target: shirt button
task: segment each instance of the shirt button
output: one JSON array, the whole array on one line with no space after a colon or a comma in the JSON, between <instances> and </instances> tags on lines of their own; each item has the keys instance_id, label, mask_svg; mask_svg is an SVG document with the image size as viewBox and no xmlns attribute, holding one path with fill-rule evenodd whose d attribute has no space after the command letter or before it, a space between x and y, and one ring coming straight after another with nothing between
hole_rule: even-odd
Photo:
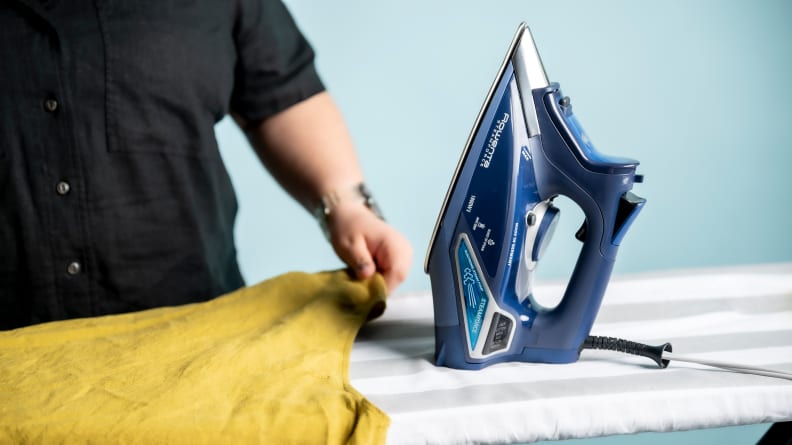
<instances>
[{"instance_id":1,"label":"shirt button","mask_svg":"<svg viewBox=\"0 0 792 445\"><path fill-rule=\"evenodd\" d=\"M69 193L70 191L70 186L68 182L64 181L59 181L56 187L56 190L59 195L65 195Z\"/></svg>"},{"instance_id":2,"label":"shirt button","mask_svg":"<svg viewBox=\"0 0 792 445\"><path fill-rule=\"evenodd\" d=\"M72 275L76 275L80 273L81 271L81 266L79 262L75 261L70 263L67 267L67 270L68 274Z\"/></svg>"},{"instance_id":3,"label":"shirt button","mask_svg":"<svg viewBox=\"0 0 792 445\"><path fill-rule=\"evenodd\" d=\"M59 103L54 99L48 99L44 101L44 105L45 109L49 112L53 112L57 110L59 105Z\"/></svg>"}]
</instances>

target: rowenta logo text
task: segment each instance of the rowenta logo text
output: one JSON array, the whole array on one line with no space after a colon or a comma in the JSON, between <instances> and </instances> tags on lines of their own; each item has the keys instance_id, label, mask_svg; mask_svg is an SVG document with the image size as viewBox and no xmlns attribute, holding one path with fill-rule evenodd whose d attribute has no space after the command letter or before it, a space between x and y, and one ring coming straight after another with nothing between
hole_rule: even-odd
<instances>
[{"instance_id":1,"label":"rowenta logo text","mask_svg":"<svg viewBox=\"0 0 792 445\"><path fill-rule=\"evenodd\" d=\"M498 145L501 134L509 120L510 116L509 113L504 113L503 117L494 124L487 145L484 150L479 166L484 168L488 168Z\"/></svg>"}]
</instances>

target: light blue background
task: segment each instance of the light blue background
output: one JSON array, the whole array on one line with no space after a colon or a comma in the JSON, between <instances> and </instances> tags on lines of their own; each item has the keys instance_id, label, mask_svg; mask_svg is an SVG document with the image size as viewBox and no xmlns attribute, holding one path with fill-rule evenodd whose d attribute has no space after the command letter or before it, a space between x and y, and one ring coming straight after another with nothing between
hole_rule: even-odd
<instances>
[{"instance_id":1,"label":"light blue background","mask_svg":"<svg viewBox=\"0 0 792 445\"><path fill-rule=\"evenodd\" d=\"M440 206L468 133L518 23L524 20L531 27L550 79L558 82L572 99L576 114L601 152L638 158L647 181L634 189L649 202L625 238L617 260L616 273L664 269L792 260L792 234L788 225L792 210L792 45L792 3L781 0L637 1L403 1L395 2L290 0L290 10L316 50L319 71L345 115L369 183L381 203L387 219L408 237L416 250L412 272L400 291L428 290L429 280L422 270L424 254ZM240 199L237 240L243 273L251 283L288 270L316 270L341 267L313 220L271 181L230 119L217 126L219 142ZM562 209L562 224L541 267L548 276L564 276L580 249L571 236L583 217L572 207Z\"/></svg>"},{"instance_id":2,"label":"light blue background","mask_svg":"<svg viewBox=\"0 0 792 445\"><path fill-rule=\"evenodd\" d=\"M429 282L422 269L425 251L441 202L472 124L519 21L526 21L531 28L551 81L559 82L573 103L576 114L600 152L638 158L646 180L634 190L649 201L623 242L615 273L792 260L792 234L788 225L792 210L792 34L792 2L781 0L669 0L657 2L627 0L485 1L340 1L286 0L294 16L316 50L319 72L345 115L371 189L375 191L387 219L407 236L416 250L411 274L399 292L429 290ZM241 267L248 282L255 282L292 269L312 271L341 267L313 220L269 178L234 125L228 119L217 125L218 138L241 203L236 232ZM576 209L562 202L562 223L541 267L546 278L562 278L568 273L580 247L571 237L583 217Z\"/></svg>"}]
</instances>

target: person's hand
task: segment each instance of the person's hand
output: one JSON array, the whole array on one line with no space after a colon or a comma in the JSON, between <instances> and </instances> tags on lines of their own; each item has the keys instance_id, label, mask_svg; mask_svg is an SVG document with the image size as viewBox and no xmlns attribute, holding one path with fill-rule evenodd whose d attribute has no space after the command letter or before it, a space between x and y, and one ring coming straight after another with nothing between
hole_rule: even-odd
<instances>
[{"instance_id":1,"label":"person's hand","mask_svg":"<svg viewBox=\"0 0 792 445\"><path fill-rule=\"evenodd\" d=\"M399 232L359 202L348 202L337 205L328 217L328 226L331 243L338 257L349 266L360 280L368 277L379 271L384 277L389 294L405 280L411 265L413 252L409 241Z\"/></svg>"}]
</instances>

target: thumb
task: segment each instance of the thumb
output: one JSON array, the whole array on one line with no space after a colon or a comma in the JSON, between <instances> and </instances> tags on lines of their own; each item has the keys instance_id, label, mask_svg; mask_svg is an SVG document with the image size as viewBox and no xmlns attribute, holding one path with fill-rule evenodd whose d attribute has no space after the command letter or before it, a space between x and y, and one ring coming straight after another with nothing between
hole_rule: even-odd
<instances>
[{"instance_id":1,"label":"thumb","mask_svg":"<svg viewBox=\"0 0 792 445\"><path fill-rule=\"evenodd\" d=\"M358 236L353 239L351 243L341 246L338 253L339 257L353 270L356 277L360 279L364 279L373 275L376 270L373 258L369 250L366 242L364 236Z\"/></svg>"}]
</instances>

